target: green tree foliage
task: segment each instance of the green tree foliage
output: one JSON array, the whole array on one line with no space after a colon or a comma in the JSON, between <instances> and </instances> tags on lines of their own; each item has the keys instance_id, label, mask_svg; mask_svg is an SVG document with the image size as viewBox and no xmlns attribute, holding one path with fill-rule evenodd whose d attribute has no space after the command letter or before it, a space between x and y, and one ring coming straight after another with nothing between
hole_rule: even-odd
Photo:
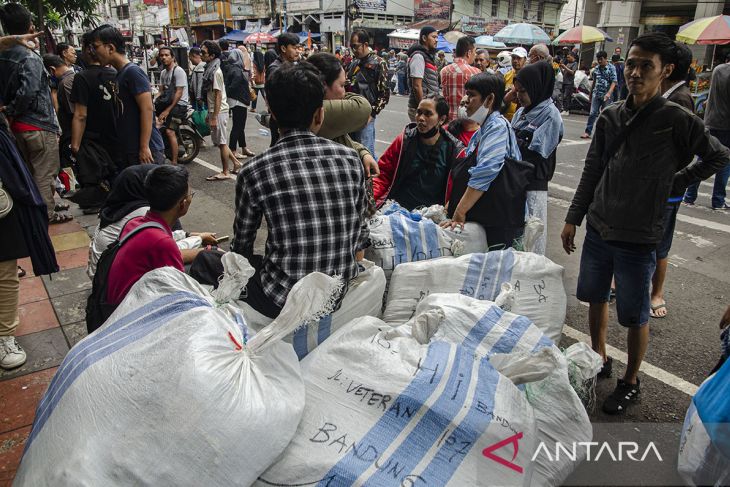
<instances>
[{"instance_id":1,"label":"green tree foliage","mask_svg":"<svg viewBox=\"0 0 730 487\"><path fill-rule=\"evenodd\" d=\"M39 13L40 4L42 1L44 17L43 24L52 27L59 27L63 24L70 25L77 22L85 29L94 27L99 23L99 19L96 9L98 5L102 3L102 0L20 0L37 17Z\"/></svg>"}]
</instances>

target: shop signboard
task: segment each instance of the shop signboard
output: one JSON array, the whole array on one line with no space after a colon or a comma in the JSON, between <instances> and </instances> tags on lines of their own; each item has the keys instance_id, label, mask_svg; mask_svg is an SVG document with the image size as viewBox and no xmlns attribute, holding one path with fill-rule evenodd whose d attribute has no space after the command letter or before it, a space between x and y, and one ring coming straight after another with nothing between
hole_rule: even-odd
<instances>
[{"instance_id":1,"label":"shop signboard","mask_svg":"<svg viewBox=\"0 0 730 487\"><path fill-rule=\"evenodd\" d=\"M450 14L451 0L414 0L414 21L430 19L438 19L449 20Z\"/></svg>"},{"instance_id":2,"label":"shop signboard","mask_svg":"<svg viewBox=\"0 0 730 487\"><path fill-rule=\"evenodd\" d=\"M416 40L412 39L408 39L395 37L389 37L389 47L395 49L399 49L406 50L416 43Z\"/></svg>"},{"instance_id":3,"label":"shop signboard","mask_svg":"<svg viewBox=\"0 0 730 487\"><path fill-rule=\"evenodd\" d=\"M460 29L462 32L478 34L485 32L488 21L486 19L479 17L466 16L462 16L461 21Z\"/></svg>"},{"instance_id":4,"label":"shop signboard","mask_svg":"<svg viewBox=\"0 0 730 487\"><path fill-rule=\"evenodd\" d=\"M355 2L361 10L380 11L386 11L386 0L355 0Z\"/></svg>"},{"instance_id":5,"label":"shop signboard","mask_svg":"<svg viewBox=\"0 0 730 487\"><path fill-rule=\"evenodd\" d=\"M320 9L321 0L288 0L286 6L287 4L287 11L292 12L311 11Z\"/></svg>"}]
</instances>

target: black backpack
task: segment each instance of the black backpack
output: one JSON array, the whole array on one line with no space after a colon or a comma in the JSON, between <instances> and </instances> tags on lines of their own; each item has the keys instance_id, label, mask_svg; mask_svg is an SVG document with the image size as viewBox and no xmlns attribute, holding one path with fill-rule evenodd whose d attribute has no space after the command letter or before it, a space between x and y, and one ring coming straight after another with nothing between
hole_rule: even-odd
<instances>
[{"instance_id":1,"label":"black backpack","mask_svg":"<svg viewBox=\"0 0 730 487\"><path fill-rule=\"evenodd\" d=\"M147 228L158 228L166 232L164 227L158 223L154 222L147 222L139 226L127 234L124 238L115 240L101 255L98 261L96 272L93 279L92 287L92 291L87 300L86 311L86 317L87 331L90 334L100 327L116 309L117 305L107 303L107 289L109 272L117 254L121 247L135 235Z\"/></svg>"}]
</instances>

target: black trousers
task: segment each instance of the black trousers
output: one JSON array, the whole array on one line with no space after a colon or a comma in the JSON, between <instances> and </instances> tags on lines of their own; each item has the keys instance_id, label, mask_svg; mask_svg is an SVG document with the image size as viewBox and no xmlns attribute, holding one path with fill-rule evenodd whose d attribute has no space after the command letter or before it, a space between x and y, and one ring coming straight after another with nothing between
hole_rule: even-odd
<instances>
[{"instance_id":1,"label":"black trousers","mask_svg":"<svg viewBox=\"0 0 730 487\"><path fill-rule=\"evenodd\" d=\"M239 145L243 149L247 148L245 136L245 129L247 118L247 107L243 106L236 106L231 109L233 121L232 127L229 138L229 147L234 153Z\"/></svg>"},{"instance_id":2,"label":"black trousers","mask_svg":"<svg viewBox=\"0 0 730 487\"><path fill-rule=\"evenodd\" d=\"M262 286L260 273L263 257L259 255L252 255L249 259L250 264L254 267L255 272L248 282L245 288L241 294L240 299L246 303L258 312L270 318L275 318L280 314L281 310L265 293ZM191 265L189 275L202 284L211 285L216 289L218 285L218 279L223 273L223 268L221 260L223 252L215 251L201 251Z\"/></svg>"}]
</instances>

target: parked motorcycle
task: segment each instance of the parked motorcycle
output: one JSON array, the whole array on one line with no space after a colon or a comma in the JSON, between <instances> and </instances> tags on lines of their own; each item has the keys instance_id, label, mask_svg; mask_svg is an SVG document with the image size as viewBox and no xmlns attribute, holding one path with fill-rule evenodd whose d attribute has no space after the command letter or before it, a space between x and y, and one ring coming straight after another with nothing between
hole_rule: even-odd
<instances>
[{"instance_id":1,"label":"parked motorcycle","mask_svg":"<svg viewBox=\"0 0 730 487\"><path fill-rule=\"evenodd\" d=\"M187 164L193 161L197 157L203 142L203 137L198 130L192 120L193 109L189 108L184 118L173 117L171 126L176 128L174 128L178 144L178 162L182 164ZM171 151L167 137L163 135L163 139L165 147L165 155L168 160L171 160Z\"/></svg>"}]
</instances>

